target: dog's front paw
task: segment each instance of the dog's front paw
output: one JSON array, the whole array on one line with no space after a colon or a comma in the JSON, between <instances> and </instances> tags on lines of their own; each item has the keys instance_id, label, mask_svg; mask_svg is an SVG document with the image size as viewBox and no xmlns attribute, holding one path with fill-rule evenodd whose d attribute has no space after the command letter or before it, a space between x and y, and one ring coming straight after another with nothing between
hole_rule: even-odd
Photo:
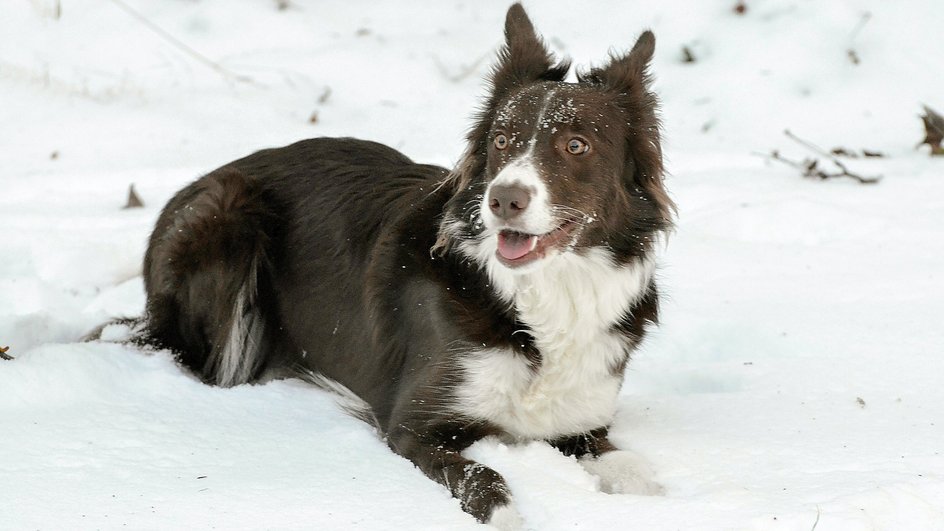
<instances>
[{"instance_id":1,"label":"dog's front paw","mask_svg":"<svg viewBox=\"0 0 944 531\"><path fill-rule=\"evenodd\" d=\"M664 488L652 479L654 475L648 463L640 456L634 452L623 450L613 450L598 457L581 459L580 462L587 471L600 478L600 487L603 492L614 494L664 495Z\"/></svg>"}]
</instances>

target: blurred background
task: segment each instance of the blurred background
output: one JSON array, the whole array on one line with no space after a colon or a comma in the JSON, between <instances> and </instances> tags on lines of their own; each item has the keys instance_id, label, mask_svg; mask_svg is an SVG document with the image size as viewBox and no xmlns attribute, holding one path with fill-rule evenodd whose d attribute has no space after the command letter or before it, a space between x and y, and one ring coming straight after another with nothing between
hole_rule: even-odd
<instances>
[{"instance_id":1,"label":"blurred background","mask_svg":"<svg viewBox=\"0 0 944 531\"><path fill-rule=\"evenodd\" d=\"M482 79L499 44L506 2L435 1L402 3L357 1L325 2L298 0L95 0L19 0L6 4L1 22L0 79L4 102L4 179L12 172L101 169L214 164L257 148L316 135L354 135L389 143L417 159L450 164L461 150L461 136L481 93ZM627 50L641 31L650 27L657 34L656 87L663 101L667 153L767 151L784 143L782 131L787 128L829 147L871 148L894 154L910 152L922 137L921 104L944 108L939 38L944 18L933 0L816 2L812 0L719 0L707 2L657 1L534 2L525 6L556 54L573 58L579 67L602 62L609 51Z\"/></svg>"}]
</instances>

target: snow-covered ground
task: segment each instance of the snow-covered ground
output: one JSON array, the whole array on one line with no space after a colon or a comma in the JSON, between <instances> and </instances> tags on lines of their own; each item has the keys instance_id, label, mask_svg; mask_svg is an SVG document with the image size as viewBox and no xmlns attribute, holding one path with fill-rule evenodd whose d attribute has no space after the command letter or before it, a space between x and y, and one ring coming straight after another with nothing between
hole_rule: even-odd
<instances>
[{"instance_id":1,"label":"snow-covered ground","mask_svg":"<svg viewBox=\"0 0 944 531\"><path fill-rule=\"evenodd\" d=\"M511 447L484 440L468 452L506 475L528 527L543 529L944 529L944 161L913 148L921 138L920 103L944 109L944 59L935 40L944 24L940 0L825 2L806 0L748 1L744 16L733 13L734 1L531 2L525 6L554 49L585 65L631 45L639 31L651 26L658 38L654 70L663 107L670 190L680 206L680 220L661 261L665 322L630 363L613 440L646 456L667 493L662 498L602 494L591 476L541 442ZM113 1L18 0L4 4L0 19L0 341L17 359L0 363L0 529L72 529L129 528L478 529L447 492L390 451L367 426L340 413L329 396L296 381L223 389L204 386L177 368L168 353L149 354L118 344L77 342L82 334L111 316L141 314L144 298L139 268L150 227L171 193L203 172L257 149L318 135L365 137L395 146L417 160L449 165L457 158L501 31L506 3L449 0L401 3L291 1L285 11L273 0L125 0L152 23L220 66L221 73L175 47ZM885 177L876 185L802 179L796 170L755 155L775 149L796 160L810 154L781 134L785 128L822 146L882 150L887 158L847 161L854 172ZM147 207L121 210L132 181ZM697 62L681 63L682 46L689 46Z\"/></svg>"}]
</instances>

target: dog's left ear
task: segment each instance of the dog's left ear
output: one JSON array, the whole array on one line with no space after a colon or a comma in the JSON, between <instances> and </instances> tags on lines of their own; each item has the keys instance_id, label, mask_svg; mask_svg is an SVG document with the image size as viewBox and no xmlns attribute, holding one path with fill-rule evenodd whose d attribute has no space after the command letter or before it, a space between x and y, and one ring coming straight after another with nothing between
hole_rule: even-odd
<instances>
[{"instance_id":1,"label":"dog's left ear","mask_svg":"<svg viewBox=\"0 0 944 531\"><path fill-rule=\"evenodd\" d=\"M642 187L657 209L659 218L666 229L671 225L676 206L668 195L663 183L664 171L660 138L660 125L658 117L658 99L650 89L651 81L649 66L655 50L655 37L651 31L644 31L631 50L623 55L614 55L608 64L578 76L581 81L601 85L614 96L625 112L630 130L627 140L632 163L627 165L627 174L624 178Z\"/></svg>"},{"instance_id":2,"label":"dog's left ear","mask_svg":"<svg viewBox=\"0 0 944 531\"><path fill-rule=\"evenodd\" d=\"M582 77L588 80L604 84L621 92L634 89L643 91L648 90L650 83L648 68L655 50L655 35L650 31L645 31L640 36L631 50L623 56L613 56L609 64L603 67L591 70L587 75Z\"/></svg>"}]
</instances>

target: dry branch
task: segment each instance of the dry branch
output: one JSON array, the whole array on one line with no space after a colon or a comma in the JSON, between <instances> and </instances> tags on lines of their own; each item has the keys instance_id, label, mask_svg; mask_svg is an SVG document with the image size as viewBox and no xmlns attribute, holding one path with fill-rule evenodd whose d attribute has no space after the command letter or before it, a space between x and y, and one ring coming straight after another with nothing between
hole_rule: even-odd
<instances>
[{"instance_id":1,"label":"dry branch","mask_svg":"<svg viewBox=\"0 0 944 531\"><path fill-rule=\"evenodd\" d=\"M432 56L434 63L441 74L444 78L453 83L459 83L476 72L478 68L489 56L488 54L481 56L469 65L460 65L459 71L455 74L451 73L449 68L443 62L438 55L434 54Z\"/></svg>"},{"instance_id":2,"label":"dry branch","mask_svg":"<svg viewBox=\"0 0 944 531\"><path fill-rule=\"evenodd\" d=\"M881 176L867 177L851 172L835 155L820 148L814 144L798 137L788 130L783 131L787 137L832 163L839 171L830 172L823 169L819 158L811 157L798 161L792 160L782 156L776 149L767 154L758 154L766 158L784 163L800 170L803 177L825 180L835 178L849 178L855 180L861 184L874 184L880 182Z\"/></svg>"},{"instance_id":3,"label":"dry branch","mask_svg":"<svg viewBox=\"0 0 944 531\"><path fill-rule=\"evenodd\" d=\"M853 65L858 65L861 61L859 56L853 45L856 38L870 20L872 16L871 12L866 11L862 15L850 35L849 42L850 40L850 46L847 50L847 57Z\"/></svg>"},{"instance_id":4,"label":"dry branch","mask_svg":"<svg viewBox=\"0 0 944 531\"><path fill-rule=\"evenodd\" d=\"M232 72L197 51L175 37L152 22L140 13L121 0L110 0L143 25L163 39L186 54L220 74L225 78L245 83L256 84L252 78Z\"/></svg>"}]
</instances>

